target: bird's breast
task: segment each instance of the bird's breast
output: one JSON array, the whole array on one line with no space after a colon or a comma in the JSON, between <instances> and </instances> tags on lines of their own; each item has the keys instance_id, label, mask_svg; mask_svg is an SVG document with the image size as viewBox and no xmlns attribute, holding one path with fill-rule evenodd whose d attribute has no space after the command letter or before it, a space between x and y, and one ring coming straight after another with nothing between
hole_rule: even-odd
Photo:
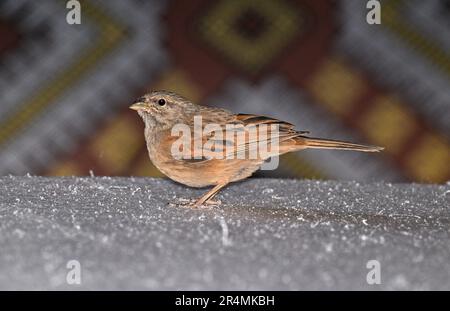
<instances>
[{"instance_id":1,"label":"bird's breast","mask_svg":"<svg viewBox=\"0 0 450 311\"><path fill-rule=\"evenodd\" d=\"M223 182L230 182L239 180L249 176L260 167L261 161L255 160L227 159L196 159L192 158L188 159L176 159L173 155L172 144L178 137L172 137L166 133L160 133L157 135L146 135L147 146L149 156L152 162L161 172L174 181L193 187L204 187L212 185L216 185Z\"/></svg>"}]
</instances>

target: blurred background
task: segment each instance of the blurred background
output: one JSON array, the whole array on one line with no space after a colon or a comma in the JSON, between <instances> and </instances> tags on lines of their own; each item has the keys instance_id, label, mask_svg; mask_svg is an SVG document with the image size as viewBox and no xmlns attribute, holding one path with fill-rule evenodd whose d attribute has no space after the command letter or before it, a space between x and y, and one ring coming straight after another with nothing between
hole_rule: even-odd
<instances>
[{"instance_id":1,"label":"blurred background","mask_svg":"<svg viewBox=\"0 0 450 311\"><path fill-rule=\"evenodd\" d=\"M313 136L340 139L385 146L386 150L380 154L317 150L283 155L278 170L257 172L257 176L333 179L368 181L406 181L442 183L450 180L450 0L401 0L381 1L381 25L368 25L366 0L333 1L329 0L201 0L179 1L131 0L81 0L81 25L69 25L66 20L67 10L65 0L0 0L0 175L38 174L55 176L78 175L161 176L148 159L143 136L143 123L134 111L127 109L133 100L148 91L161 89L175 91L200 104L223 107L239 112L269 115L294 123L299 130L309 130Z\"/></svg>"}]
</instances>

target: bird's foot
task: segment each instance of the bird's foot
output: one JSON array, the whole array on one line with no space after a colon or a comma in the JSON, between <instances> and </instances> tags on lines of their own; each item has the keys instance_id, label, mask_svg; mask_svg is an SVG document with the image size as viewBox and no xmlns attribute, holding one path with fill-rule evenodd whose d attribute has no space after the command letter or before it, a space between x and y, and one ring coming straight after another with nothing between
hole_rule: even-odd
<instances>
[{"instance_id":1,"label":"bird's foot","mask_svg":"<svg viewBox=\"0 0 450 311\"><path fill-rule=\"evenodd\" d=\"M219 206L223 203L219 200L209 200L204 203L202 204L204 205L211 206L211 207L215 206Z\"/></svg>"},{"instance_id":2,"label":"bird's foot","mask_svg":"<svg viewBox=\"0 0 450 311\"><path fill-rule=\"evenodd\" d=\"M174 206L178 206L190 208L210 208L218 206L221 204L221 200L207 200L206 202L200 203L199 200L193 199L191 199L179 198L177 203L179 204L170 203L170 205Z\"/></svg>"}]
</instances>

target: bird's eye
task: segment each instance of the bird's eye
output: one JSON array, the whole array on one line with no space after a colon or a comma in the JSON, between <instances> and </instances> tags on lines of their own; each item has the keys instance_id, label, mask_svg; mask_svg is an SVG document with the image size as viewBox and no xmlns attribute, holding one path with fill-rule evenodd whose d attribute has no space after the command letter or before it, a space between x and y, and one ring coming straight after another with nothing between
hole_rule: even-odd
<instances>
[{"instance_id":1,"label":"bird's eye","mask_svg":"<svg viewBox=\"0 0 450 311\"><path fill-rule=\"evenodd\" d=\"M160 106L164 106L166 103L165 99L160 99L159 98L158 103Z\"/></svg>"}]
</instances>

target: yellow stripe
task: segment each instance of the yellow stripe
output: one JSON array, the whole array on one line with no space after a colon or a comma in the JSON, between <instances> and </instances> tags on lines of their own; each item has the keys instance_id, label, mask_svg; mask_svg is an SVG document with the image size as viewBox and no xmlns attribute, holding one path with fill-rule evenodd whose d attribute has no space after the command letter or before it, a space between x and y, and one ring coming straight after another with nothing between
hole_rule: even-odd
<instances>
[{"instance_id":1,"label":"yellow stripe","mask_svg":"<svg viewBox=\"0 0 450 311\"><path fill-rule=\"evenodd\" d=\"M351 69L338 59L331 58L324 61L321 65L319 69L309 81L307 86L317 101L319 103L338 115L344 116L351 112L355 105L357 100L359 99L367 88L366 84L359 74L351 70Z\"/></svg>"},{"instance_id":2,"label":"yellow stripe","mask_svg":"<svg viewBox=\"0 0 450 311\"><path fill-rule=\"evenodd\" d=\"M449 167L450 159L450 147L445 138L436 133L427 133L421 138L415 146L414 150L411 150L408 157L405 161L406 167L408 171L417 181L424 182L433 182L442 183L447 181L450 176L450 171Z\"/></svg>"},{"instance_id":3,"label":"yellow stripe","mask_svg":"<svg viewBox=\"0 0 450 311\"><path fill-rule=\"evenodd\" d=\"M53 101L63 94L68 87L78 81L92 67L103 57L110 52L114 46L116 46L123 35L123 29L120 25L115 23L107 16L102 13L99 9L85 1L83 3L83 13L94 22L98 24L100 36L97 44L91 48L81 53L79 58L58 76L49 82L47 86L39 92L30 96L26 102L16 106L21 108L10 115L8 120L1 124L0 129L0 144L4 143L11 135L25 127L33 118L37 114L44 110Z\"/></svg>"},{"instance_id":4,"label":"yellow stripe","mask_svg":"<svg viewBox=\"0 0 450 311\"><path fill-rule=\"evenodd\" d=\"M433 63L438 66L444 72L450 75L450 54L448 53L437 44L426 37L417 32L415 32L413 28L403 21L399 13L400 8L404 1L397 0L393 0L383 4L382 25L386 25L390 29L399 35L405 41L416 49L425 56Z\"/></svg>"},{"instance_id":5,"label":"yellow stripe","mask_svg":"<svg viewBox=\"0 0 450 311\"><path fill-rule=\"evenodd\" d=\"M133 159L141 148L144 143L144 138L142 132L141 127L136 126L137 121L141 121L136 117L135 123L127 115L123 114L111 122L108 126L101 130L101 131L95 139L89 143L89 151L92 156L96 158L101 167L110 174L114 174L114 175L123 173Z\"/></svg>"},{"instance_id":6,"label":"yellow stripe","mask_svg":"<svg viewBox=\"0 0 450 311\"><path fill-rule=\"evenodd\" d=\"M88 174L86 173L88 172L83 172L76 161L68 160L70 161L64 161L56 165L44 175L48 176L80 176Z\"/></svg>"},{"instance_id":7,"label":"yellow stripe","mask_svg":"<svg viewBox=\"0 0 450 311\"><path fill-rule=\"evenodd\" d=\"M397 155L404 150L405 145L414 134L417 129L417 122L405 104L398 98L394 95L388 94L382 94L373 99L369 109L356 121L359 127L369 139L374 144L385 147L387 153Z\"/></svg>"}]
</instances>

